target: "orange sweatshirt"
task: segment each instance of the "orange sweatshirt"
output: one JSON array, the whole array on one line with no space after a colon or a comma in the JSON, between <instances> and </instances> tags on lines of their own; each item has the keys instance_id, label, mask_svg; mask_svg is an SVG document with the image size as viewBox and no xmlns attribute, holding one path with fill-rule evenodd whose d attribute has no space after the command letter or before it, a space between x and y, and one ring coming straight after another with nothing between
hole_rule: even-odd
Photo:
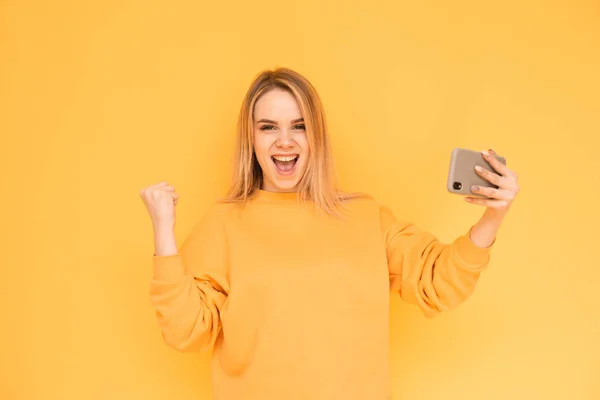
<instances>
[{"instance_id":1,"label":"orange sweatshirt","mask_svg":"<svg viewBox=\"0 0 600 400\"><path fill-rule=\"evenodd\" d=\"M196 225L174 256L153 256L154 274L151 284L150 296L164 340L170 346L180 351L196 351L212 348L212 388L214 400L391 400L388 366L389 302L390 291L420 308L430 318L442 311L454 308L469 297L489 259L490 248L476 247L466 232L452 243L443 244L432 235L407 222L396 219L389 209L370 198L355 199L348 202L350 213L344 221L315 213L310 204L298 204L295 193L260 192L245 208L230 204L217 204Z\"/></svg>"}]
</instances>

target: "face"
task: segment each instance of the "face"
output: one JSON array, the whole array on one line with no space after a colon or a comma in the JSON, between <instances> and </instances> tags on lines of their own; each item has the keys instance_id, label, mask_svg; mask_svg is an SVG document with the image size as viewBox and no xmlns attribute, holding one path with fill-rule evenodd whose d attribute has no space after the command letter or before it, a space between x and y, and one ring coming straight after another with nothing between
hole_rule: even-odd
<instances>
[{"instance_id":1,"label":"face","mask_svg":"<svg viewBox=\"0 0 600 400\"><path fill-rule=\"evenodd\" d=\"M261 96L255 104L253 120L254 151L263 172L263 191L286 192L296 191L298 183L304 174L308 165L309 149L304 121L298 104L295 98L290 92L280 89L273 89Z\"/></svg>"}]
</instances>

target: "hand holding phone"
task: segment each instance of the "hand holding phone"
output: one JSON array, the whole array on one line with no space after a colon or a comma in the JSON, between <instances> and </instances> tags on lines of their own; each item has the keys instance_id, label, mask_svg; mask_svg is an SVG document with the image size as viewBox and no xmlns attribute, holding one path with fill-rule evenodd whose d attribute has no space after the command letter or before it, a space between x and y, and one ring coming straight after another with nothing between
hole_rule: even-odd
<instances>
[{"instance_id":1,"label":"hand holding phone","mask_svg":"<svg viewBox=\"0 0 600 400\"><path fill-rule=\"evenodd\" d=\"M481 152L462 148L456 148L452 151L447 181L447 190L451 193L473 197L489 198L488 197L471 191L472 186L487 187L497 189L498 187L482 177L478 175L475 168L478 166L493 172L494 168L485 160ZM498 155L493 156L503 164L506 165L506 159Z\"/></svg>"}]
</instances>

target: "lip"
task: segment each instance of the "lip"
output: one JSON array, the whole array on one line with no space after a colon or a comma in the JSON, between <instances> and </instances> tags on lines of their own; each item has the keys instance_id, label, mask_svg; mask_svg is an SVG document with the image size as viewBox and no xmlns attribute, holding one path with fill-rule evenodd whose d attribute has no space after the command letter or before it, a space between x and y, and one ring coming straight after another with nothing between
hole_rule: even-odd
<instances>
[{"instance_id":1,"label":"lip","mask_svg":"<svg viewBox=\"0 0 600 400\"><path fill-rule=\"evenodd\" d=\"M271 157L278 156L286 157L289 156L299 156L299 153L274 153L276 154L272 154Z\"/></svg>"}]
</instances>

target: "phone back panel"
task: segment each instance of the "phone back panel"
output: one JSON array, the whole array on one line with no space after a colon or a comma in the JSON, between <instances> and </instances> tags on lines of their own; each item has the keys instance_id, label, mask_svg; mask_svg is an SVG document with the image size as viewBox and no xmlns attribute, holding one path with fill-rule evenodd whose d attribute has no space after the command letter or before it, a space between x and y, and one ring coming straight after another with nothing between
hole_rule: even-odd
<instances>
[{"instance_id":1,"label":"phone back panel","mask_svg":"<svg viewBox=\"0 0 600 400\"><path fill-rule=\"evenodd\" d=\"M452 193L471 196L484 197L471 192L471 186L476 185L480 186L497 188L497 187L478 175L475 170L475 166L478 165L493 172L496 172L492 166L485 160L480 152L474 151L469 149L455 148L452 152L447 182L447 190ZM496 159L506 165L506 161L504 157L496 155Z\"/></svg>"}]
</instances>

